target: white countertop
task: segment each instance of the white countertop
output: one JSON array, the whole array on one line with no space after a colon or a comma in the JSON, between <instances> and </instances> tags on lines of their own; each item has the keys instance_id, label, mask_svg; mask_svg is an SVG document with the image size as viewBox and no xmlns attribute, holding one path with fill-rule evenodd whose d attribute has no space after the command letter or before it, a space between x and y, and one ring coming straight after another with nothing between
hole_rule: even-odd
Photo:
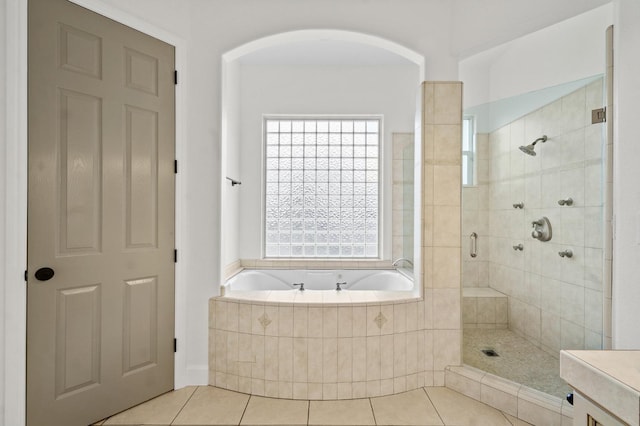
<instances>
[{"instance_id":1,"label":"white countertop","mask_svg":"<svg viewBox=\"0 0 640 426\"><path fill-rule=\"evenodd\" d=\"M633 425L640 425L640 350L613 351L597 350L572 350L560 352L560 376L575 389L621 419Z\"/></svg>"}]
</instances>

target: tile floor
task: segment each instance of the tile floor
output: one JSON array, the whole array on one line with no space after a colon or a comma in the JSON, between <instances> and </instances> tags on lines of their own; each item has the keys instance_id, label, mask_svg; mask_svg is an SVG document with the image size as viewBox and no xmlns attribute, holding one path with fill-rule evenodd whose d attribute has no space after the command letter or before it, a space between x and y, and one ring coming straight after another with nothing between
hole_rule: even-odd
<instances>
[{"instance_id":1,"label":"tile floor","mask_svg":"<svg viewBox=\"0 0 640 426\"><path fill-rule=\"evenodd\" d=\"M350 400L317 401L273 399L244 394L207 386L199 387L189 387L170 392L98 423L95 425L126 425L130 426L149 425L159 426L174 425L381 425L411 425L500 426L523 425L527 424L489 406L444 387L429 387L390 396Z\"/></svg>"}]
</instances>

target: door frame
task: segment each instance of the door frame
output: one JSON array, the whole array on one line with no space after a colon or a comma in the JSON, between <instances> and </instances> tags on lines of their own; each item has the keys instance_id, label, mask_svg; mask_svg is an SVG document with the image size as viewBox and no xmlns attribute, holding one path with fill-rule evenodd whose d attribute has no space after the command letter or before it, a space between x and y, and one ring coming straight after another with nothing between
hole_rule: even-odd
<instances>
[{"instance_id":1,"label":"door frame","mask_svg":"<svg viewBox=\"0 0 640 426\"><path fill-rule=\"evenodd\" d=\"M7 0L4 15L6 28L5 99L4 104L6 121L5 138L6 157L1 165L5 171L4 176L0 177L0 191L5 189L4 204L0 199L0 208L4 209L4 224L0 224L0 253L4 252L3 276L0 276L0 283L4 283L4 297L0 296L3 312L0 316L0 342L4 340L4 347L0 353L0 404L4 409L0 414L0 424L11 425L24 425L26 420L26 283L22 280L27 262L27 176L28 172L27 133L27 0ZM187 72L186 40L174 34L99 0L69 0L72 2L169 44L175 47L175 66L184 76ZM182 161L185 157L186 123L186 85L183 78L175 88L175 158ZM181 342L186 342L186 290L184 285L186 269L181 262L175 264L175 335ZM182 247L186 181L179 173L176 177L175 196L175 248ZM177 389L188 384L187 359L186 349L175 353L174 385Z\"/></svg>"}]
</instances>

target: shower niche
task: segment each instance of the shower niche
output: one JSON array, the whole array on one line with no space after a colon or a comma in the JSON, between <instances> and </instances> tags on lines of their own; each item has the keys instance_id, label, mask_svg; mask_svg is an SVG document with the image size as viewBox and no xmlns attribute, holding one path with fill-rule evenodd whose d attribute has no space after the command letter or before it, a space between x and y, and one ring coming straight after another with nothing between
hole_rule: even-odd
<instances>
[{"instance_id":1,"label":"shower niche","mask_svg":"<svg viewBox=\"0 0 640 426\"><path fill-rule=\"evenodd\" d=\"M611 301L606 291L608 262L604 243L607 148L605 123L592 124L592 110L606 105L604 76L597 76L467 109L464 115L473 118L475 126L475 183L462 188L462 208L464 363L559 397L569 389L558 376L558 358L560 349L601 349L606 347L608 332L604 327L603 306ZM508 365L507 357L489 359L480 351L490 346L500 353L517 348L520 365ZM471 235L475 234L476 257L471 257ZM498 316L506 321L496 323Z\"/></svg>"}]
</instances>

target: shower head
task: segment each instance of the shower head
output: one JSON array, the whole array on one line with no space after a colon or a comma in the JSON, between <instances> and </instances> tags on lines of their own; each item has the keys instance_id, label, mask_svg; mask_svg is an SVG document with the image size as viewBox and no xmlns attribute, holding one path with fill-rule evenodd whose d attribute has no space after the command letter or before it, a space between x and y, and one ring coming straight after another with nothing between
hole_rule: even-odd
<instances>
[{"instance_id":1,"label":"shower head","mask_svg":"<svg viewBox=\"0 0 640 426\"><path fill-rule=\"evenodd\" d=\"M534 145L532 144L530 145L524 146L520 146L519 148L520 150L528 155L532 156L536 156L536 152L534 150Z\"/></svg>"},{"instance_id":2,"label":"shower head","mask_svg":"<svg viewBox=\"0 0 640 426\"><path fill-rule=\"evenodd\" d=\"M534 149L535 145L539 142L543 142L543 143L547 140L547 136L543 135L542 137L535 140L532 144L525 146L520 146L519 148L520 150L528 155L532 156L536 156L536 153Z\"/></svg>"}]
</instances>

